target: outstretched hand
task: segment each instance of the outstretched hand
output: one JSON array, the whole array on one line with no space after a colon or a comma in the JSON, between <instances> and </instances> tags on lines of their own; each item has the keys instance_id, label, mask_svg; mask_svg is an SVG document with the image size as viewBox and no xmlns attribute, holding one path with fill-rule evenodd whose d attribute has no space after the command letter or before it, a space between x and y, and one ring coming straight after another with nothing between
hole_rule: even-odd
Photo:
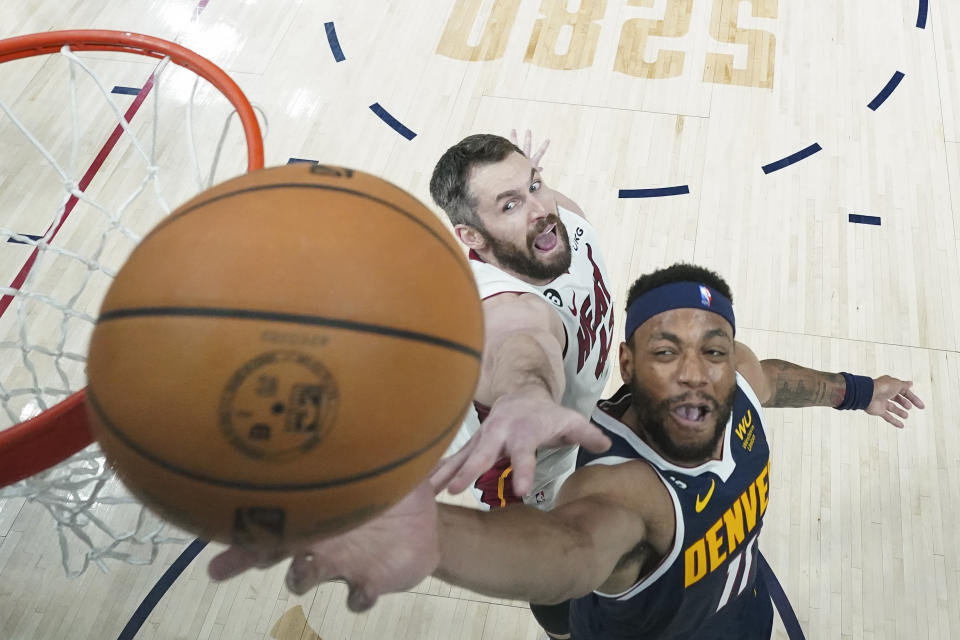
<instances>
[{"instance_id":1,"label":"outstretched hand","mask_svg":"<svg viewBox=\"0 0 960 640\"><path fill-rule=\"evenodd\" d=\"M430 479L436 493L445 489L455 495L473 484L475 480L502 458L509 458L513 468L512 479L515 494L519 496L527 495L533 486L537 449L559 447L579 444L593 453L603 452L611 446L610 439L578 412L561 406L548 397L524 393L502 395L494 404L488 416L478 430L462 449L445 459L434 470Z\"/></svg>"},{"instance_id":2,"label":"outstretched hand","mask_svg":"<svg viewBox=\"0 0 960 640\"><path fill-rule=\"evenodd\" d=\"M920 409L925 409L923 401L911 391L912 381L904 381L885 375L874 380L874 390L871 402L865 410L868 414L881 417L890 424L898 428L904 428L904 423L898 418L907 419L909 409L916 407Z\"/></svg>"},{"instance_id":3,"label":"outstretched hand","mask_svg":"<svg viewBox=\"0 0 960 640\"><path fill-rule=\"evenodd\" d=\"M529 158L531 162L538 171L542 171L544 167L540 166L540 162L550 144L550 138L545 139L536 152L531 155L532 143L532 132L526 129L523 147L521 147L518 141L516 129L511 130L510 139L513 144L521 148L525 156Z\"/></svg>"},{"instance_id":4,"label":"outstretched hand","mask_svg":"<svg viewBox=\"0 0 960 640\"><path fill-rule=\"evenodd\" d=\"M337 535L319 540L294 552L286 578L287 587L294 593L302 594L323 582L338 579L346 580L349 588L348 607L356 613L371 608L381 594L409 589L431 574L439 564L440 552L437 528L437 510L430 484L424 481L401 501L378 516L358 527ZM291 554L287 551L261 552L235 546L229 548L212 559L207 571L213 580L225 580L252 568L267 568Z\"/></svg>"}]
</instances>

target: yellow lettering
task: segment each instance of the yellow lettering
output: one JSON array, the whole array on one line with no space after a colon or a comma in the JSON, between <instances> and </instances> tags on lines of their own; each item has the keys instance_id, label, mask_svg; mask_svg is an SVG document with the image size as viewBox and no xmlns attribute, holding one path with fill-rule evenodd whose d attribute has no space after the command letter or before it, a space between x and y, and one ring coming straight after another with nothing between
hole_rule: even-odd
<instances>
[{"instance_id":1,"label":"yellow lettering","mask_svg":"<svg viewBox=\"0 0 960 640\"><path fill-rule=\"evenodd\" d=\"M756 479L757 492L760 505L760 514L763 515L767 507L769 487L768 481L769 465L769 460L767 464Z\"/></svg>"},{"instance_id":2,"label":"yellow lettering","mask_svg":"<svg viewBox=\"0 0 960 640\"><path fill-rule=\"evenodd\" d=\"M683 71L685 53L681 51L661 49L653 62L646 62L645 57L649 36L677 38L686 35L689 30L694 0L667 0L664 18L660 20L637 18L626 20L623 25L614 67L615 71L636 77L651 78L667 78L680 76ZM653 8L655 0L628 0L628 6Z\"/></svg>"},{"instance_id":3,"label":"yellow lettering","mask_svg":"<svg viewBox=\"0 0 960 640\"><path fill-rule=\"evenodd\" d=\"M707 573L707 565L705 543L702 537L690 545L685 551L684 561L685 581L685 587L688 587L703 578Z\"/></svg>"},{"instance_id":4,"label":"yellow lettering","mask_svg":"<svg viewBox=\"0 0 960 640\"><path fill-rule=\"evenodd\" d=\"M705 537L710 563L710 571L715 570L723 561L727 555L725 551L721 554L718 553L723 541L722 535L718 535L723 523L723 519L721 518L707 530Z\"/></svg>"},{"instance_id":5,"label":"yellow lettering","mask_svg":"<svg viewBox=\"0 0 960 640\"><path fill-rule=\"evenodd\" d=\"M774 34L762 30L737 28L739 8L741 0L714 0L713 12L710 25L710 34L717 42L746 45L748 49L746 69L734 69L734 55L728 54L708 53L703 75L703 81L707 82L764 88L772 88L774 80L774 65L776 42ZM750 2L752 9L752 16L756 18L777 18L777 0L745 0Z\"/></svg>"},{"instance_id":6,"label":"yellow lettering","mask_svg":"<svg viewBox=\"0 0 960 640\"><path fill-rule=\"evenodd\" d=\"M558 70L566 70L586 68L592 65L602 26L598 22L604 15L607 0L580 0L580 8L573 12L567 9L567 0L541 0L540 10L542 17L536 21L524 60L543 67ZM561 38L564 33L569 34L569 42L563 53L559 52Z\"/></svg>"},{"instance_id":7,"label":"yellow lettering","mask_svg":"<svg viewBox=\"0 0 960 640\"><path fill-rule=\"evenodd\" d=\"M726 529L728 544L728 552L732 553L738 544L740 544L745 538L745 533L741 505L738 500L724 513L723 517Z\"/></svg>"},{"instance_id":8,"label":"yellow lettering","mask_svg":"<svg viewBox=\"0 0 960 640\"><path fill-rule=\"evenodd\" d=\"M748 409L746 416L740 421L736 429L736 433L742 441L748 429L752 424L752 415L751 410Z\"/></svg>"},{"instance_id":9,"label":"yellow lettering","mask_svg":"<svg viewBox=\"0 0 960 640\"><path fill-rule=\"evenodd\" d=\"M747 531L753 531L756 525L757 506L756 493L756 483L754 482L749 487L740 497L740 502L743 506L744 513L747 521Z\"/></svg>"},{"instance_id":10,"label":"yellow lettering","mask_svg":"<svg viewBox=\"0 0 960 640\"><path fill-rule=\"evenodd\" d=\"M470 36L480 15L484 0L456 0L437 48L437 53L455 59L467 61L486 61L498 59L504 55L508 40L513 27L520 4L520 0L486 0L493 5L476 45L470 45Z\"/></svg>"}]
</instances>

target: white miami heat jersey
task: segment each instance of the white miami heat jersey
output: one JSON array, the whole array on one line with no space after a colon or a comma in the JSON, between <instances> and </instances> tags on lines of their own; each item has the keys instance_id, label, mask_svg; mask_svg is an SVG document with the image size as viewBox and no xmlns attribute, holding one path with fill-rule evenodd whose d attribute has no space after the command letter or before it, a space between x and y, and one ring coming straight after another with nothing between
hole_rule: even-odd
<instances>
[{"instance_id":1,"label":"white miami heat jersey","mask_svg":"<svg viewBox=\"0 0 960 640\"><path fill-rule=\"evenodd\" d=\"M589 418L606 385L610 372L610 350L612 342L614 317L607 270L598 246L596 231L583 217L559 207L559 216L567 231L572 257L569 270L546 285L535 285L524 282L471 254L470 262L482 300L501 293L530 293L543 298L561 317L565 328L566 340L563 356L565 388L561 404ZM523 501L545 508L551 507L560 483L574 469L577 447L539 450L533 490ZM482 417L474 407L469 413L448 452L454 452L463 446L478 428L486 413L481 407Z\"/></svg>"}]
</instances>

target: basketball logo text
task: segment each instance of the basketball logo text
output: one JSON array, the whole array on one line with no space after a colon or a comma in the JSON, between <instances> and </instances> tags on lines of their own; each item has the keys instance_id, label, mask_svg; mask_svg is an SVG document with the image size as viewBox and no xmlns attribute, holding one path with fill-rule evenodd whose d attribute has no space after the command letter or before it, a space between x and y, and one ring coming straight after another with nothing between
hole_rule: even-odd
<instances>
[{"instance_id":1,"label":"basketball logo text","mask_svg":"<svg viewBox=\"0 0 960 640\"><path fill-rule=\"evenodd\" d=\"M242 545L263 544L278 544L284 540L286 514L284 509L276 507L240 507L235 510L232 532L232 539L234 544Z\"/></svg>"},{"instance_id":2,"label":"basketball logo text","mask_svg":"<svg viewBox=\"0 0 960 640\"><path fill-rule=\"evenodd\" d=\"M339 396L333 377L319 361L303 353L292 351L270 351L246 363L232 376L221 398L220 413L220 430L235 448L249 457L280 462L302 455L317 445L335 421Z\"/></svg>"},{"instance_id":3,"label":"basketball logo text","mask_svg":"<svg viewBox=\"0 0 960 640\"><path fill-rule=\"evenodd\" d=\"M334 177L352 178L354 174L354 170L349 168L326 165L317 163L311 166L310 170L312 174Z\"/></svg>"}]
</instances>

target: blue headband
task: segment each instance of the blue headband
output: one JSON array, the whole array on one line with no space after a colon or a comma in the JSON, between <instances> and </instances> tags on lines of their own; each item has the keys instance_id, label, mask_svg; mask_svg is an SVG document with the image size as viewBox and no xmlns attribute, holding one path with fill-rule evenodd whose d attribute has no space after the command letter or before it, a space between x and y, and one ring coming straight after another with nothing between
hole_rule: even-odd
<instances>
[{"instance_id":1,"label":"blue headband","mask_svg":"<svg viewBox=\"0 0 960 640\"><path fill-rule=\"evenodd\" d=\"M732 327L735 335L736 326L734 313L731 301L716 290L695 282L675 282L655 288L639 296L628 308L626 318L625 339L629 340L638 327L655 315L674 309L683 308L701 309L715 313L726 319Z\"/></svg>"}]
</instances>

